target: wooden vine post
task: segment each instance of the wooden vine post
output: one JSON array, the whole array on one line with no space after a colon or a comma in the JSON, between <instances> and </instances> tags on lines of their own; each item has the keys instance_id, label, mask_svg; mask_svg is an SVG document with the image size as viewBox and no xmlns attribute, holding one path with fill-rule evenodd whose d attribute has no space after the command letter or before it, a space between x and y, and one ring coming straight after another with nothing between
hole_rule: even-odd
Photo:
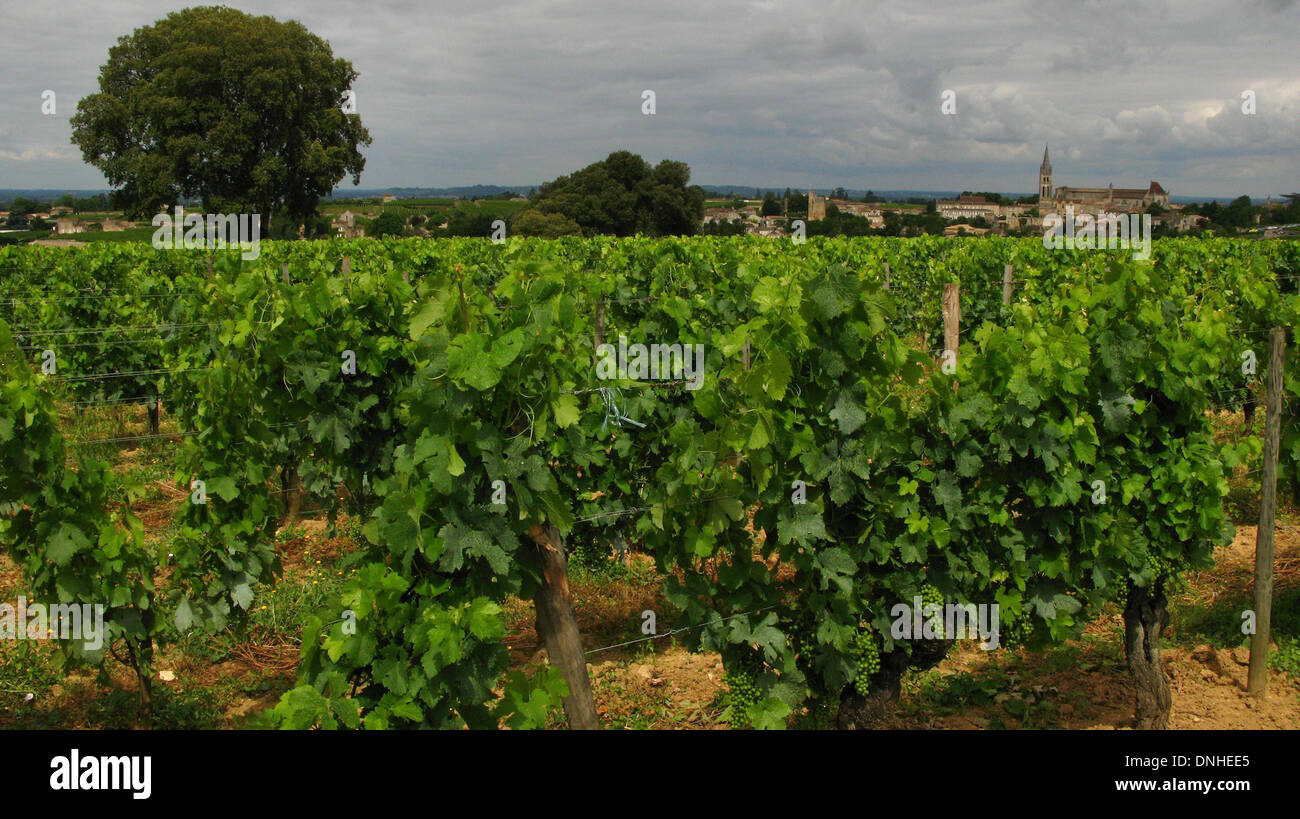
<instances>
[{"instance_id":1,"label":"wooden vine post","mask_svg":"<svg viewBox=\"0 0 1300 819\"><path fill-rule=\"evenodd\" d=\"M884 289L887 291L891 290L891 271L890 264L886 262L884 265Z\"/></svg>"},{"instance_id":2,"label":"wooden vine post","mask_svg":"<svg viewBox=\"0 0 1300 819\"><path fill-rule=\"evenodd\" d=\"M1266 696L1268 679L1267 664L1271 624L1277 474L1280 445L1280 422L1283 379L1285 332L1282 328L1273 328L1271 335L1266 404L1266 424L1261 483L1260 519L1257 533L1254 586L1255 631L1251 637L1247 692L1261 698Z\"/></svg>"},{"instance_id":3,"label":"wooden vine post","mask_svg":"<svg viewBox=\"0 0 1300 819\"><path fill-rule=\"evenodd\" d=\"M297 455L292 452L282 469L281 480L281 491L284 496L285 508L281 520L281 527L297 523L300 516L302 497L302 488ZM281 263L281 275L283 283L287 284L291 283L288 263Z\"/></svg>"},{"instance_id":4,"label":"wooden vine post","mask_svg":"<svg viewBox=\"0 0 1300 819\"><path fill-rule=\"evenodd\" d=\"M529 534L538 549L542 581L534 597L537 631L547 650L550 663L559 669L569 688L569 696L563 699L563 707L571 729L594 730L599 726L571 593L567 579L567 567L562 536L553 524L531 526Z\"/></svg>"},{"instance_id":5,"label":"wooden vine post","mask_svg":"<svg viewBox=\"0 0 1300 819\"><path fill-rule=\"evenodd\" d=\"M1013 277L1013 265L1009 264L1004 264L1003 289L1002 301L1005 306L1011 304Z\"/></svg>"},{"instance_id":6,"label":"wooden vine post","mask_svg":"<svg viewBox=\"0 0 1300 819\"><path fill-rule=\"evenodd\" d=\"M960 312L960 284L956 282L945 283L942 299L945 355L947 351L952 351L955 360L959 346Z\"/></svg>"}]
</instances>

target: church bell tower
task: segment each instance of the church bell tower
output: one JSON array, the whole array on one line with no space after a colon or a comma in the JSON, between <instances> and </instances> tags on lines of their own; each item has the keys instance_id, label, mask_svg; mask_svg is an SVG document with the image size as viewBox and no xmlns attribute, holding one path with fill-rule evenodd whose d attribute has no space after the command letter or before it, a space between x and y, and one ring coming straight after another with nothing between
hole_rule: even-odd
<instances>
[{"instance_id":1,"label":"church bell tower","mask_svg":"<svg viewBox=\"0 0 1300 819\"><path fill-rule=\"evenodd\" d=\"M1049 158L1047 146L1045 144L1044 157L1039 172L1039 183L1038 187L1040 204L1045 203L1051 199L1053 194L1052 179L1052 169Z\"/></svg>"}]
</instances>

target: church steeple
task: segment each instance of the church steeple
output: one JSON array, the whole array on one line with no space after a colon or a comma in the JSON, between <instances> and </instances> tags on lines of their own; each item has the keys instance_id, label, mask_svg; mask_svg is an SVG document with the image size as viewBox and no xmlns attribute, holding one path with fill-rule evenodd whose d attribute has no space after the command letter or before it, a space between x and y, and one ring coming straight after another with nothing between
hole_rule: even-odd
<instances>
[{"instance_id":1,"label":"church steeple","mask_svg":"<svg viewBox=\"0 0 1300 819\"><path fill-rule=\"evenodd\" d=\"M1045 144L1043 160L1039 172L1039 202L1043 203L1051 199L1053 191L1052 184L1052 168L1050 162L1048 151L1048 146Z\"/></svg>"}]
</instances>

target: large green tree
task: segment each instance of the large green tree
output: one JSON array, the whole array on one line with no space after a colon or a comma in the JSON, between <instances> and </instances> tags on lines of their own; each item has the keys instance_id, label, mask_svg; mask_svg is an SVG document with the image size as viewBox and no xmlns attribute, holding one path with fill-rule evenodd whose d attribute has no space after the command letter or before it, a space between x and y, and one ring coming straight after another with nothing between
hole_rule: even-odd
<instances>
[{"instance_id":1,"label":"large green tree","mask_svg":"<svg viewBox=\"0 0 1300 819\"><path fill-rule=\"evenodd\" d=\"M201 197L208 212L285 214L297 222L313 214L320 199L350 172L356 185L365 162L358 147L372 142L358 115L342 111L348 92L357 76L349 61L335 58L328 44L295 21L282 22L268 16L255 17L226 7L197 7L179 11L119 39L99 73L99 92L82 99L72 120L74 141L87 161L105 174L129 216L146 217L186 197Z\"/></svg>"},{"instance_id":2,"label":"large green tree","mask_svg":"<svg viewBox=\"0 0 1300 819\"><path fill-rule=\"evenodd\" d=\"M530 202L529 208L518 216L525 226L537 226L543 223L535 217L523 218L529 210L543 215L558 214L577 224L586 235L603 234L626 236L640 233L650 235L689 235L697 232L702 219L705 196L702 187L689 185L690 171L686 163L666 159L653 167L641 157L626 151L610 153L606 159L541 186ZM564 225L556 220L547 220L548 225Z\"/></svg>"}]
</instances>

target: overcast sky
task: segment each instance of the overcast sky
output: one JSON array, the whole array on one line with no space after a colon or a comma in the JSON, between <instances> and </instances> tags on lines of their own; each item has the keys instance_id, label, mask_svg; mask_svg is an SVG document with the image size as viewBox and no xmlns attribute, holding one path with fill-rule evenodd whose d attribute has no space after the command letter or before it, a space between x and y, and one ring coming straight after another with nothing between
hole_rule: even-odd
<instances>
[{"instance_id":1,"label":"overcast sky","mask_svg":"<svg viewBox=\"0 0 1300 819\"><path fill-rule=\"evenodd\" d=\"M950 3L796 0L655 2L648 0L473 2L296 1L228 3L243 11L299 21L355 66L358 112L373 137L361 187L516 184L546 181L626 148L651 160L685 160L698 184L1034 192L1044 143L1050 143L1056 185L1143 187L1156 178L1174 195L1274 195L1300 190L1300 4L1293 0L1134 2L1051 0ZM98 70L118 37L160 19L179 6L160 0L0 2L0 188L101 188L107 183L68 140L76 101L97 89ZM56 116L39 113L44 88L57 92ZM657 114L640 113L645 88L657 93ZM1257 114L1242 114L1242 91L1255 91ZM955 91L956 115L940 112L944 90Z\"/></svg>"}]
</instances>

